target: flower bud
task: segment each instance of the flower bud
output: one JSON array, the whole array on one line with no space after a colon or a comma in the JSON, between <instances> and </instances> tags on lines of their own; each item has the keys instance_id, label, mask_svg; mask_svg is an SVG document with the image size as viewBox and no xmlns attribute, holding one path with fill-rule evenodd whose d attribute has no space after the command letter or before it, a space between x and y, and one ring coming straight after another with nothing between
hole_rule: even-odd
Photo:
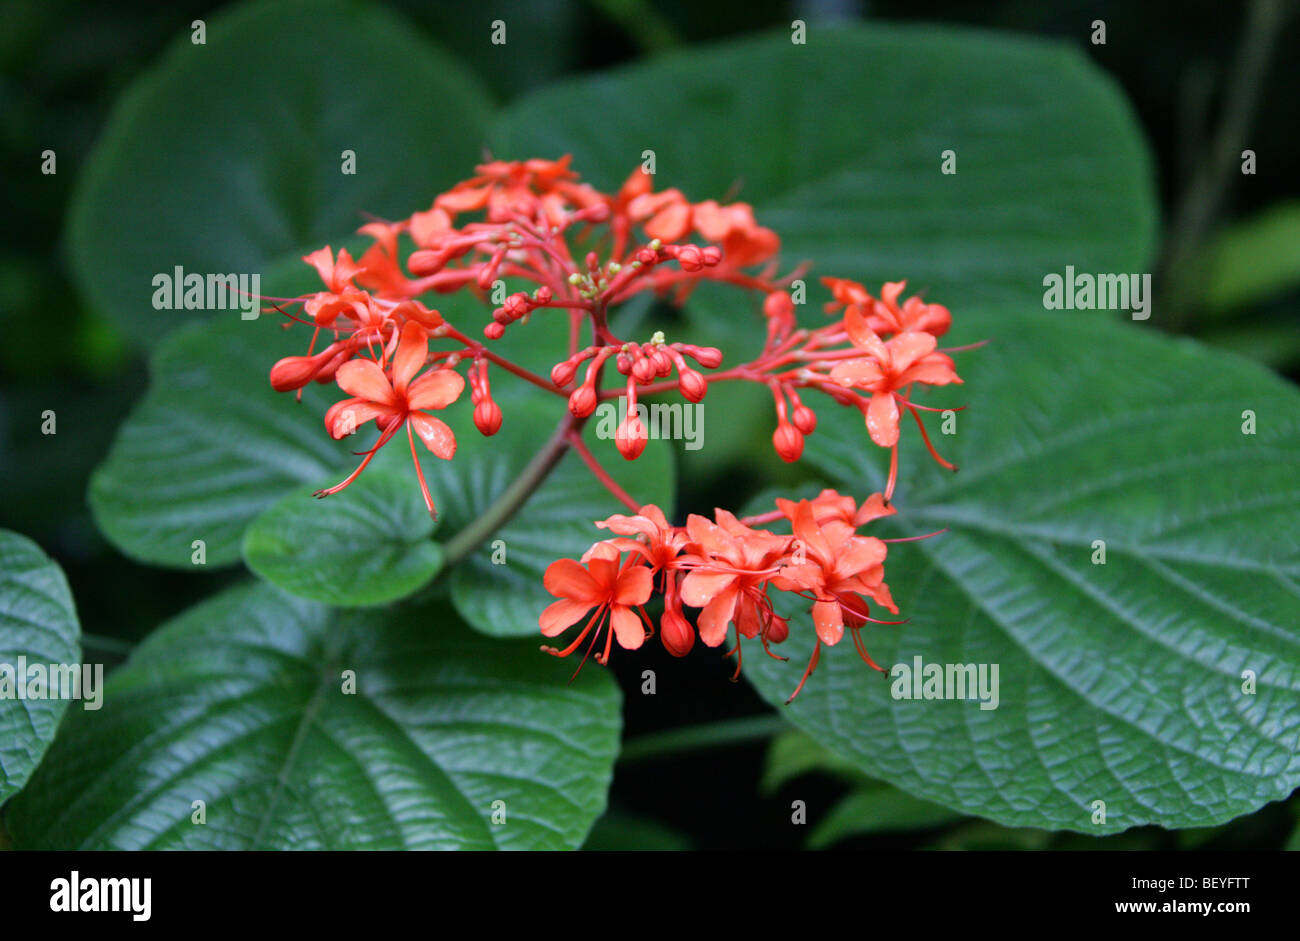
<instances>
[{"instance_id":1,"label":"flower bud","mask_svg":"<svg viewBox=\"0 0 1300 941\"><path fill-rule=\"evenodd\" d=\"M575 377L578 366L578 364L569 360L565 360L555 365L552 369L550 375L552 382L556 385L561 387L570 383Z\"/></svg>"},{"instance_id":2,"label":"flower bud","mask_svg":"<svg viewBox=\"0 0 1300 941\"><path fill-rule=\"evenodd\" d=\"M650 360L654 367L655 375L660 378L668 377L671 373L673 364L671 359L661 348L653 352L650 356Z\"/></svg>"},{"instance_id":3,"label":"flower bud","mask_svg":"<svg viewBox=\"0 0 1300 941\"><path fill-rule=\"evenodd\" d=\"M677 260L682 270L690 272L697 271L704 267L703 255L699 247L692 244L680 246L676 254Z\"/></svg>"},{"instance_id":4,"label":"flower bud","mask_svg":"<svg viewBox=\"0 0 1300 941\"><path fill-rule=\"evenodd\" d=\"M646 446L648 438L645 427L636 413L631 413L619 426L615 435L615 442L619 451L626 460L634 460L642 454Z\"/></svg>"},{"instance_id":5,"label":"flower bud","mask_svg":"<svg viewBox=\"0 0 1300 941\"><path fill-rule=\"evenodd\" d=\"M649 358L641 357L636 359L632 366L632 376L638 382L643 384L648 383L656 377L656 369L654 364Z\"/></svg>"},{"instance_id":6,"label":"flower bud","mask_svg":"<svg viewBox=\"0 0 1300 941\"><path fill-rule=\"evenodd\" d=\"M571 394L568 400L568 407L573 416L579 418L585 418L591 415L595 410L598 398L596 390L591 385L582 385Z\"/></svg>"},{"instance_id":7,"label":"flower bud","mask_svg":"<svg viewBox=\"0 0 1300 941\"><path fill-rule=\"evenodd\" d=\"M692 649L695 639L695 634L690 624L680 611L666 608L660 622L660 635L665 649L672 655L676 657L683 657Z\"/></svg>"},{"instance_id":8,"label":"flower bud","mask_svg":"<svg viewBox=\"0 0 1300 941\"><path fill-rule=\"evenodd\" d=\"M789 464L798 460L801 456L804 444L803 434L795 427L789 423L784 421L779 423L773 435L773 444L778 455Z\"/></svg>"},{"instance_id":9,"label":"flower bud","mask_svg":"<svg viewBox=\"0 0 1300 941\"><path fill-rule=\"evenodd\" d=\"M792 420L795 427L802 433L806 435L811 433L816 429L817 423L817 418L815 412L807 406L802 404L794 409L792 416Z\"/></svg>"},{"instance_id":10,"label":"flower bud","mask_svg":"<svg viewBox=\"0 0 1300 941\"><path fill-rule=\"evenodd\" d=\"M679 389L684 398L692 402L701 402L707 393L708 383L698 371L687 368L679 371Z\"/></svg>"},{"instance_id":11,"label":"flower bud","mask_svg":"<svg viewBox=\"0 0 1300 941\"><path fill-rule=\"evenodd\" d=\"M502 411L495 401L489 398L485 398L476 405L473 414L473 421L478 430L485 436L491 436L497 433L501 426L503 418Z\"/></svg>"},{"instance_id":12,"label":"flower bud","mask_svg":"<svg viewBox=\"0 0 1300 941\"><path fill-rule=\"evenodd\" d=\"M486 325L483 331L485 337L492 340L500 339L504 334L505 330L505 326L497 321Z\"/></svg>"},{"instance_id":13,"label":"flower bud","mask_svg":"<svg viewBox=\"0 0 1300 941\"><path fill-rule=\"evenodd\" d=\"M690 355L703 367L712 369L717 367L722 363L723 355L721 351L716 348L708 347L695 347L684 350Z\"/></svg>"},{"instance_id":14,"label":"flower bud","mask_svg":"<svg viewBox=\"0 0 1300 941\"><path fill-rule=\"evenodd\" d=\"M301 356L286 357L275 363L270 372L270 383L277 392L291 391L302 388L312 380L322 364L320 355L311 357Z\"/></svg>"}]
</instances>

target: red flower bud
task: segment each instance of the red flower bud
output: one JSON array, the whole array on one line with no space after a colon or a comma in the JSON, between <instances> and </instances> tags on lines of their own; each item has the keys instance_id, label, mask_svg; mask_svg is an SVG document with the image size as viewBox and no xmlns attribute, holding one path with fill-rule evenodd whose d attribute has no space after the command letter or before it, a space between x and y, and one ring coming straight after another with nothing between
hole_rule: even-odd
<instances>
[{"instance_id":1,"label":"red flower bud","mask_svg":"<svg viewBox=\"0 0 1300 941\"><path fill-rule=\"evenodd\" d=\"M571 394L568 400L568 406L571 413L578 418L585 418L592 414L596 407L598 398L596 390L591 385L582 385Z\"/></svg>"},{"instance_id":2,"label":"red flower bud","mask_svg":"<svg viewBox=\"0 0 1300 941\"><path fill-rule=\"evenodd\" d=\"M666 377L671 374L673 364L671 358L661 349L653 352L650 356L650 360L653 364L656 376L662 378Z\"/></svg>"},{"instance_id":3,"label":"red flower bud","mask_svg":"<svg viewBox=\"0 0 1300 941\"><path fill-rule=\"evenodd\" d=\"M615 435L615 442L619 451L626 460L634 460L642 454L646 446L648 436L645 428L637 414L631 413L619 426Z\"/></svg>"},{"instance_id":4,"label":"red flower bud","mask_svg":"<svg viewBox=\"0 0 1300 941\"><path fill-rule=\"evenodd\" d=\"M709 347L692 347L684 350L702 366L706 368L716 368L722 363L723 355L721 351L715 348Z\"/></svg>"},{"instance_id":5,"label":"red flower bud","mask_svg":"<svg viewBox=\"0 0 1300 941\"><path fill-rule=\"evenodd\" d=\"M505 327L503 324L496 322L485 325L483 332L486 338L493 340L499 339L504 335Z\"/></svg>"},{"instance_id":6,"label":"red flower bud","mask_svg":"<svg viewBox=\"0 0 1300 941\"><path fill-rule=\"evenodd\" d=\"M784 421L779 423L773 435L773 444L778 455L789 464L798 460L801 456L804 444L804 438L802 433L792 425Z\"/></svg>"},{"instance_id":7,"label":"red flower bud","mask_svg":"<svg viewBox=\"0 0 1300 941\"><path fill-rule=\"evenodd\" d=\"M807 406L802 404L794 409L792 416L792 420L795 427L802 433L806 435L813 433L817 425L817 418L815 412Z\"/></svg>"},{"instance_id":8,"label":"red flower bud","mask_svg":"<svg viewBox=\"0 0 1300 941\"><path fill-rule=\"evenodd\" d=\"M683 657L692 649L695 639L695 634L690 624L679 610L665 609L660 622L660 634L665 649L672 655L676 657Z\"/></svg>"},{"instance_id":9,"label":"red flower bud","mask_svg":"<svg viewBox=\"0 0 1300 941\"><path fill-rule=\"evenodd\" d=\"M501 427L503 416L500 407L491 398L485 398L476 405L473 414L473 421L478 430L485 436L491 436L497 433Z\"/></svg>"},{"instance_id":10,"label":"red flower bud","mask_svg":"<svg viewBox=\"0 0 1300 941\"><path fill-rule=\"evenodd\" d=\"M707 393L708 383L698 371L687 368L679 371L679 389L684 398L692 402L701 402Z\"/></svg>"},{"instance_id":11,"label":"red flower bud","mask_svg":"<svg viewBox=\"0 0 1300 941\"><path fill-rule=\"evenodd\" d=\"M279 392L295 390L303 387L313 379L322 364L321 355L311 357L301 356L286 357L275 363L270 372L270 382L273 388Z\"/></svg>"},{"instance_id":12,"label":"red flower bud","mask_svg":"<svg viewBox=\"0 0 1300 941\"><path fill-rule=\"evenodd\" d=\"M643 383L649 383L656 375L656 369L654 363L648 358L642 357L635 360L632 366L632 376L638 382Z\"/></svg>"},{"instance_id":13,"label":"red flower bud","mask_svg":"<svg viewBox=\"0 0 1300 941\"><path fill-rule=\"evenodd\" d=\"M570 383L576 375L578 364L568 360L559 363L554 366L551 371L550 376L553 383L558 386L564 386Z\"/></svg>"}]
</instances>

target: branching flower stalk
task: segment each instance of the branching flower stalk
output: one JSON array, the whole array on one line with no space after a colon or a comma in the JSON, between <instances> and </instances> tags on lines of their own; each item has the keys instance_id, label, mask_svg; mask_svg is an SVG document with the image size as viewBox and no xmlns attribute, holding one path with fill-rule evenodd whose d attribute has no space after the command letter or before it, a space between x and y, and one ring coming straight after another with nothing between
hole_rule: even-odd
<instances>
[{"instance_id":1,"label":"branching flower stalk","mask_svg":"<svg viewBox=\"0 0 1300 941\"><path fill-rule=\"evenodd\" d=\"M435 415L470 389L474 427L484 436L496 435L506 418L491 392L494 369L568 402L552 438L486 512L446 544L448 563L462 559L512 517L570 448L628 512L594 523L611 537L596 541L580 560L560 559L548 567L543 583L557 600L540 613L539 627L548 639L579 628L566 646L541 648L562 658L579 651L607 664L614 644L634 650L657 633L670 654L684 656L696 642L720 648L733 628L738 675L742 638L757 638L768 654L789 635L790 624L772 606L773 588L810 602L816 645L793 699L817 666L822 645L835 645L848 632L863 660L878 671L859 634L865 623L901 623L873 617L871 605L898 614L883 576L888 541L858 534L859 528L893 513L901 419L909 414L934 460L955 470L934 448L912 394L916 386L961 383L948 350L937 347L952 322L946 307L903 296L905 282L885 283L877 298L856 281L822 278L831 295L825 327L799 328L789 287L804 269L778 277L778 235L759 225L747 203L690 202L676 188L654 193L651 176L638 169L611 195L580 181L567 156L557 161L490 162L407 219L361 226L373 243L358 260L325 247L303 258L321 275L323 290L298 298L271 298L273 309L313 330L305 355L283 358L270 370L271 385L281 392L334 382L347 396L324 414L327 433L340 440L373 421L379 434L351 475L316 496L338 493L357 479L379 450L404 431L429 514L437 514L420 462L416 440L440 459L453 460L458 442L452 428ZM892 452L887 487L862 502L828 489L812 500L777 500L776 510L741 519L724 509L672 526L659 506L641 503L618 484L581 439L582 426L602 401L626 398L613 443L624 460L637 460L649 437L635 406L645 396L675 393L693 404L704 400L712 383L755 382L770 390L776 419L772 445L783 461L796 462L818 419L807 393L861 412L871 441ZM682 305L704 280L760 294L765 343L755 360L724 369L721 349L667 341L661 333L640 342L617 335L616 312L628 299L648 292ZM542 377L494 350L494 341L536 318L567 334L569 355ZM509 278L533 285L504 297L477 339L427 304L433 295L467 291L485 299ZM657 629L644 607L656 592L664 601ZM791 528L783 535L766 528L773 523Z\"/></svg>"}]
</instances>

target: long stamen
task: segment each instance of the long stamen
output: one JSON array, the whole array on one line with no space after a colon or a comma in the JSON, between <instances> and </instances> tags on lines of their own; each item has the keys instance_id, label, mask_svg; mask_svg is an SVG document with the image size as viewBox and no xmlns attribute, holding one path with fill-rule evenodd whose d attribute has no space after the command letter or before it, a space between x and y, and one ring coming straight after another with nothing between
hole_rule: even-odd
<instances>
[{"instance_id":1,"label":"long stamen","mask_svg":"<svg viewBox=\"0 0 1300 941\"><path fill-rule=\"evenodd\" d=\"M798 685L786 701L787 706L795 699L817 666L820 657L821 643L819 638L815 644L814 650L807 667Z\"/></svg>"},{"instance_id":2,"label":"long stamen","mask_svg":"<svg viewBox=\"0 0 1300 941\"><path fill-rule=\"evenodd\" d=\"M954 472L958 470L958 467L942 458L937 452L932 444L924 425L918 413L909 406L909 412L913 417L918 425L924 443L927 449L934 460L942 466Z\"/></svg>"},{"instance_id":3,"label":"long stamen","mask_svg":"<svg viewBox=\"0 0 1300 941\"><path fill-rule=\"evenodd\" d=\"M395 422L385 429L374 447L367 451L364 458L358 467L346 478L335 486L317 491L313 494L319 499L340 492L358 477L382 446L388 442L400 426L400 422Z\"/></svg>"},{"instance_id":4,"label":"long stamen","mask_svg":"<svg viewBox=\"0 0 1300 941\"><path fill-rule=\"evenodd\" d=\"M414 444L414 436L409 419L406 423L411 452L424 501L432 518L436 520L437 514L423 472L421 463Z\"/></svg>"}]
</instances>

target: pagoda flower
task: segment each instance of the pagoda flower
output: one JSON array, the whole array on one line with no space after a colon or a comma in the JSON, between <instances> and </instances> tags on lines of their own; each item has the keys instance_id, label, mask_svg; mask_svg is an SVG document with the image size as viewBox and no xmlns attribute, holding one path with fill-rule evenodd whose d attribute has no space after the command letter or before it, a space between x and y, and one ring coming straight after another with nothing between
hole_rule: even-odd
<instances>
[{"instance_id":1,"label":"pagoda flower","mask_svg":"<svg viewBox=\"0 0 1300 941\"><path fill-rule=\"evenodd\" d=\"M851 532L876 519L895 514L897 509L887 502L881 493L873 494L859 506L852 497L828 488L821 491L818 496L808 501L795 501L778 497L775 502L783 516L793 523L802 502L808 502L812 508L814 520L819 527L845 526Z\"/></svg>"},{"instance_id":2,"label":"pagoda flower","mask_svg":"<svg viewBox=\"0 0 1300 941\"><path fill-rule=\"evenodd\" d=\"M430 514L436 517L436 511L426 483L414 440L416 434L428 449L439 458L450 461L456 450L456 437L450 426L425 411L445 408L458 399L466 382L459 373L447 368L435 368L415 378L429 356L426 330L418 323L409 320L403 328L395 351L386 368L376 361L363 358L349 360L339 367L335 378L338 385L353 397L336 403L325 413L325 426L335 440L345 437L370 420L374 420L382 434L353 473L338 485L316 492L316 497L324 497L341 491L357 478L374 456L402 427L406 428L412 456L424 501Z\"/></svg>"},{"instance_id":3,"label":"pagoda flower","mask_svg":"<svg viewBox=\"0 0 1300 941\"><path fill-rule=\"evenodd\" d=\"M304 311L318 327L330 328L341 314L346 314L353 310L355 304L365 304L365 294L353 285L352 279L364 272L364 268L354 262L349 252L341 248L336 261L330 246L326 246L303 257L303 260L314 267L328 289L306 297Z\"/></svg>"},{"instance_id":4,"label":"pagoda flower","mask_svg":"<svg viewBox=\"0 0 1300 941\"><path fill-rule=\"evenodd\" d=\"M868 654L858 632L865 622L883 623L869 616L864 598L868 598L895 614L899 612L883 579L887 545L879 539L855 535L852 529L836 520L819 526L813 501L802 500L795 507L792 524L797 547L790 560L771 581L775 588L807 595L813 599L811 613L817 640L808 666L803 677L788 701L793 700L817 666L822 643L832 647L841 640L846 627L851 631L858 654L872 668L885 672Z\"/></svg>"},{"instance_id":5,"label":"pagoda flower","mask_svg":"<svg viewBox=\"0 0 1300 941\"><path fill-rule=\"evenodd\" d=\"M926 303L916 296L911 297L900 307L897 302L906 285L906 281L887 282L883 285L880 299L873 298L861 284L847 279L825 277L821 280L832 292L835 301L827 306L828 313L833 313L844 307L856 306L866 318L869 327L878 334L890 335L907 331L926 332L938 337L948 332L952 321L951 313L943 305Z\"/></svg>"},{"instance_id":6,"label":"pagoda flower","mask_svg":"<svg viewBox=\"0 0 1300 941\"><path fill-rule=\"evenodd\" d=\"M708 646L720 646L725 639L728 625L734 622L739 636L761 638L765 646L783 641L789 633L786 621L774 612L766 591L767 582L776 574L788 552L791 538L747 527L726 510L716 509L717 524L697 514L689 515L686 527L691 543L680 565L688 570L681 584L681 597L684 604L702 609L697 622L701 641Z\"/></svg>"},{"instance_id":7,"label":"pagoda flower","mask_svg":"<svg viewBox=\"0 0 1300 941\"><path fill-rule=\"evenodd\" d=\"M548 565L543 581L546 590L559 599L544 609L539 618L541 633L548 638L557 636L592 612L591 617L570 645L562 650L547 646L540 648L545 652L560 657L568 656L591 634L592 639L582 663L597 644L601 630L607 628L603 652L596 655L597 663L608 664L612 642L615 637L623 649L632 650L641 647L648 634L648 620L641 608L653 593L653 581L650 569L639 561L637 554L631 554L620 564L621 553L608 543L597 543L588 553L585 565L572 559L560 559Z\"/></svg>"},{"instance_id":8,"label":"pagoda flower","mask_svg":"<svg viewBox=\"0 0 1300 941\"><path fill-rule=\"evenodd\" d=\"M721 244L724 259L733 267L748 267L768 260L779 251L780 239L773 230L757 225L751 205L741 202L723 206L715 201L709 200L693 205L692 218L695 229L707 241Z\"/></svg>"},{"instance_id":9,"label":"pagoda flower","mask_svg":"<svg viewBox=\"0 0 1300 941\"><path fill-rule=\"evenodd\" d=\"M937 341L932 333L905 331L885 341L868 326L866 318L855 305L845 311L844 327L854 347L866 353L865 357L846 360L835 365L830 371L830 379L841 386L861 389L873 393L865 412L867 431L874 442L881 447L893 447L899 439L899 421L898 392L913 383L940 385L963 382L956 374L952 360L946 354L935 352Z\"/></svg>"}]
</instances>

